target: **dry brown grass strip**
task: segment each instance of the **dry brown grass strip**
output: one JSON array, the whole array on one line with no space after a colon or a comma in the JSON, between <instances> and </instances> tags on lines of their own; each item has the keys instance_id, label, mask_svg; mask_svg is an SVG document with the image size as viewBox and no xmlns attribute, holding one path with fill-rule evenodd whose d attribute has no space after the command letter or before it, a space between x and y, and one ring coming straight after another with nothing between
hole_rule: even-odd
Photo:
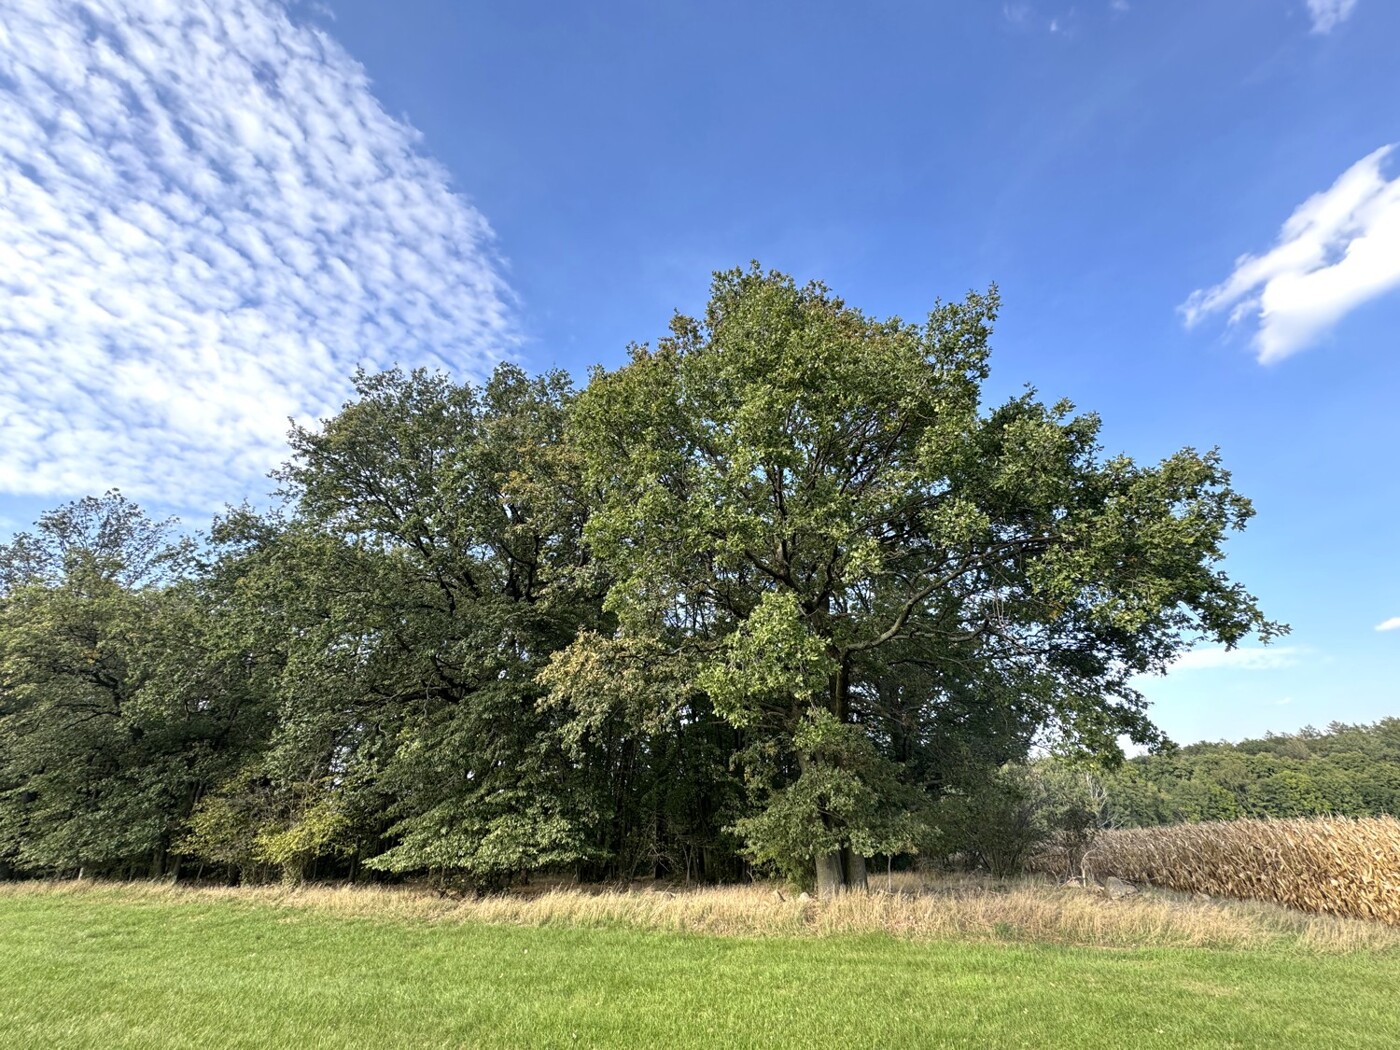
<instances>
[{"instance_id":1,"label":"dry brown grass strip","mask_svg":"<svg viewBox=\"0 0 1400 1050\"><path fill-rule=\"evenodd\" d=\"M1230 821L1111 831L1099 836L1085 866L1098 877L1113 875L1132 881L1214 896L1267 901L1318 914L1359 918L1400 926L1400 822L1392 817Z\"/></svg>"},{"instance_id":2,"label":"dry brown grass strip","mask_svg":"<svg viewBox=\"0 0 1400 1050\"><path fill-rule=\"evenodd\" d=\"M32 894L100 895L124 903L237 903L397 921L478 922L532 926L613 927L738 936L824 936L881 933L912 940L1013 941L1116 948L1183 947L1298 950L1327 953L1400 950L1400 930L1375 923L1306 914L1266 905L1219 901L1204 902L1168 893L1145 893L1117 902L1085 889L1038 879L999 881L962 875L921 879L905 875L888 888L882 878L872 891L827 902L779 897L772 885L609 889L564 885L473 900L446 899L421 888L336 886L212 888L163 883L40 882L0 884L0 896Z\"/></svg>"}]
</instances>

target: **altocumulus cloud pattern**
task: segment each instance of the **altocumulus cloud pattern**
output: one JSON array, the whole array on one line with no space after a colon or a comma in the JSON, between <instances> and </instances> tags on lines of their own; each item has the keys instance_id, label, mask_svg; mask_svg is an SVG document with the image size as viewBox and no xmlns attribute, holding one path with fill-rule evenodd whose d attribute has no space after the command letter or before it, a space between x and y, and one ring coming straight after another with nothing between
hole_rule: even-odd
<instances>
[{"instance_id":1,"label":"altocumulus cloud pattern","mask_svg":"<svg viewBox=\"0 0 1400 1050\"><path fill-rule=\"evenodd\" d=\"M325 33L297 22L274 0L6 0L0 40L0 492L73 496L118 485L132 496L199 510L267 491L264 473L284 455L287 417L321 417L339 406L354 366L423 365L477 375L512 344L511 299L493 254L491 230L483 217L451 189L446 172L420 149L415 130L383 112L361 67Z\"/></svg>"}]
</instances>

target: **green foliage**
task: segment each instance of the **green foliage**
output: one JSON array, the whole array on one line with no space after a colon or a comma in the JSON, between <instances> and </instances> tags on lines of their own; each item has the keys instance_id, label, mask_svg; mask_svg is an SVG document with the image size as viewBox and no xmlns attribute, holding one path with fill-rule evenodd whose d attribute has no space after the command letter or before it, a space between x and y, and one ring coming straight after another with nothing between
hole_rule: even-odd
<instances>
[{"instance_id":1,"label":"green foliage","mask_svg":"<svg viewBox=\"0 0 1400 1050\"><path fill-rule=\"evenodd\" d=\"M284 713L268 759L275 775L290 783L305 780L330 784L339 826L371 869L451 873L487 886L528 870L589 857L586 831L594 815L578 771L558 744L558 715L540 706L534 676L545 657L595 621L600 611L578 542L582 510L565 498L572 484L568 450L559 443L571 391L560 373L533 379L505 365L481 389L420 372L357 377L357 398L319 431L294 431L295 459L282 473L297 516L250 575L288 619L280 629L287 662L279 683Z\"/></svg>"},{"instance_id":2,"label":"green foliage","mask_svg":"<svg viewBox=\"0 0 1400 1050\"><path fill-rule=\"evenodd\" d=\"M332 798L324 798L304 809L287 827L278 829L264 828L254 837L255 855L278 868L284 881L299 882L304 880L309 864L319 856L333 853L342 847L343 834L348 823L344 815L338 811Z\"/></svg>"},{"instance_id":3,"label":"green foliage","mask_svg":"<svg viewBox=\"0 0 1400 1050\"><path fill-rule=\"evenodd\" d=\"M750 614L720 643L718 654L701 664L695 684L709 695L719 713L730 723L741 728L758 720L765 704L807 703L823 694L836 670L823 639L811 633L795 595L787 591L769 591L762 593Z\"/></svg>"},{"instance_id":4,"label":"green foliage","mask_svg":"<svg viewBox=\"0 0 1400 1050\"><path fill-rule=\"evenodd\" d=\"M1044 817L1049 844L1061 850L1066 860L1065 876L1082 875L1084 860L1099 832L1113 825L1104 770L1052 758L1040 761L1033 766L1044 801Z\"/></svg>"},{"instance_id":5,"label":"green foliage","mask_svg":"<svg viewBox=\"0 0 1400 1050\"><path fill-rule=\"evenodd\" d=\"M1009 763L964 788L946 793L937 806L940 852L959 855L966 861L999 876L1019 874L1032 857L1047 846L1057 848L1066 858L1066 875L1076 875L1098 831L1108 825L1107 796L1100 773L1080 764L1047 757L1033 763Z\"/></svg>"},{"instance_id":6,"label":"green foliage","mask_svg":"<svg viewBox=\"0 0 1400 1050\"><path fill-rule=\"evenodd\" d=\"M286 883L303 882L315 863L345 856L353 842L350 820L340 806L339 798L327 784L288 785L268 776L265 771L255 766L240 770L215 792L203 798L185 823L186 833L177 844L181 853L207 865L221 866L236 874L241 883L263 882L274 872Z\"/></svg>"},{"instance_id":7,"label":"green foliage","mask_svg":"<svg viewBox=\"0 0 1400 1050\"><path fill-rule=\"evenodd\" d=\"M1333 723L1325 733L1312 729L1233 744L1201 743L1131 760L1106 780L1113 819L1119 826L1132 827L1195 821L1269 817L1286 818L1322 815L1361 816L1400 815L1400 719L1388 718L1368 727Z\"/></svg>"},{"instance_id":8,"label":"green foliage","mask_svg":"<svg viewBox=\"0 0 1400 1050\"><path fill-rule=\"evenodd\" d=\"M853 726L839 722L829 711L818 709L809 713L793 737L800 773L789 784L766 793L766 804L760 812L736 822L735 831L746 844L746 853L758 864L772 867L794 884L811 885L817 857L849 849L861 856L914 854L932 834L928 796L902 782L900 768L877 751L865 734Z\"/></svg>"},{"instance_id":9,"label":"green foliage","mask_svg":"<svg viewBox=\"0 0 1400 1050\"><path fill-rule=\"evenodd\" d=\"M704 320L678 316L657 347L634 346L629 364L613 372L596 371L573 412L570 434L595 500L583 537L612 582L606 602L630 640L684 660L717 713L749 738L748 754L771 756L756 799L764 814L734 825L769 842L802 842L824 797L842 792L844 755L800 763L798 740L814 703L903 769L888 781L936 793L950 772L939 767L960 708L1001 729L1002 760L1019 756L1035 732L1051 728L1081 751L1114 756L1118 737L1157 741L1131 677L1160 669L1195 636L1234 643L1249 633L1276 634L1248 594L1217 569L1225 536L1253 513L1213 454L1184 450L1153 468L1099 456L1097 418L1024 395L986 413L978 404L998 302L995 291L936 307L923 325L866 317L818 285L755 269L717 274ZM825 847L845 839L826 814L816 840ZM598 636L576 641L567 662L578 665L577 648L615 642ZM753 840L754 856L791 854Z\"/></svg>"},{"instance_id":10,"label":"green foliage","mask_svg":"<svg viewBox=\"0 0 1400 1050\"><path fill-rule=\"evenodd\" d=\"M947 794L939 802L938 813L944 852L962 854L970 862L1000 877L1019 873L1023 865L1050 836L1044 817L1044 798L1028 766L1015 764L1006 766L969 790Z\"/></svg>"},{"instance_id":11,"label":"green foliage","mask_svg":"<svg viewBox=\"0 0 1400 1050\"><path fill-rule=\"evenodd\" d=\"M176 845L180 852L205 863L223 867L236 874L241 883L265 881L266 861L259 848L260 819L256 807L263 793L252 777L240 775L228 783L220 793L208 796L198 804L186 822L186 832Z\"/></svg>"},{"instance_id":12,"label":"green foliage","mask_svg":"<svg viewBox=\"0 0 1400 1050\"><path fill-rule=\"evenodd\" d=\"M256 738L263 711L250 665L223 651L215 615L218 591L190 580L191 545L114 493L68 505L41 518L34 533L23 533L0 549L0 838L7 842L8 862L22 870L50 873L162 873L169 862L170 847L199 795L236 763L240 749Z\"/></svg>"},{"instance_id":13,"label":"green foliage","mask_svg":"<svg viewBox=\"0 0 1400 1050\"><path fill-rule=\"evenodd\" d=\"M560 867L590 856L589 844L576 823L566 816L551 813L540 804L545 792L521 791L491 799L491 806L459 808L451 803L422 814L394 829L402 835L398 845L368 862L368 867L382 871L407 872L426 870L447 883L462 882L481 890L497 889L524 873Z\"/></svg>"},{"instance_id":14,"label":"green foliage","mask_svg":"<svg viewBox=\"0 0 1400 1050\"><path fill-rule=\"evenodd\" d=\"M114 493L62 507L0 549L0 872L162 874L189 860L208 877L424 876L487 890L543 869L605 879L652 874L735 880L755 866L860 883L866 855L911 855L938 838L932 807L944 795L950 828L986 777L1049 733L1067 753L1116 758L1119 738L1161 742L1132 683L1201 638L1227 644L1281 632L1220 568L1225 538L1253 513L1214 452L1181 451L1152 467L1101 454L1098 417L1027 394L984 407L996 289L935 306L923 322L867 316L830 292L755 268L716 274L703 318L675 317L668 336L576 391L562 372L532 377L508 363L479 385L424 371L356 374L354 397L329 419L293 430L276 511L229 510L199 546ZM1372 805L1385 785L1360 785L1340 765L1323 778L1283 765L1255 790L1225 767L1190 790L1195 813L1223 816L1247 805L1306 812L1353 790L1346 805ZM1130 765L1123 797L1169 812L1186 805L1165 778ZM984 805L1012 813L1015 793L1003 783ZM1044 825L1080 837L1067 811ZM1245 755L1245 765L1302 759Z\"/></svg>"}]
</instances>

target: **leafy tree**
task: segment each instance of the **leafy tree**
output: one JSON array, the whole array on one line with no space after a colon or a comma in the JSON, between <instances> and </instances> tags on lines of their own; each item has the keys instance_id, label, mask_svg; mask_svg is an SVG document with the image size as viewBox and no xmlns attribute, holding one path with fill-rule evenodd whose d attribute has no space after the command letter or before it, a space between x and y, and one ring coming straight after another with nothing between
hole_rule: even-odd
<instances>
[{"instance_id":1,"label":"leafy tree","mask_svg":"<svg viewBox=\"0 0 1400 1050\"><path fill-rule=\"evenodd\" d=\"M286 659L277 684L279 725L259 768L286 793L315 802L289 804L287 823L262 829L260 853L271 858L275 842L295 845L287 856L304 865L353 839L351 854L378 871L421 872L489 887L529 870L578 860L590 854L587 833L593 817L588 787L555 738L551 715L537 706L536 665L599 615L578 537L584 511L571 492L569 453L559 440L571 391L560 373L534 379L504 365L480 388L421 371L357 376L357 398L319 428L293 430L294 460L280 473L293 513L272 544L248 565L244 591L252 618L274 609Z\"/></svg>"},{"instance_id":2,"label":"leafy tree","mask_svg":"<svg viewBox=\"0 0 1400 1050\"><path fill-rule=\"evenodd\" d=\"M634 346L629 364L613 372L596 371L573 412L571 434L596 504L585 530L588 547L613 579L606 606L618 619L615 633L582 635L559 660L564 667L604 666L638 660L672 664L659 677L698 685L718 715L743 734L746 775L760 813L736 824L752 857L779 857L805 841L823 895L863 884L866 852L912 848L902 797L888 785L910 783L910 745L929 734L943 704L994 707L1028 731L1051 726L1083 749L1112 753L1121 734L1146 743L1158 738L1129 679L1159 669L1197 636L1234 644L1251 632L1277 634L1248 594L1219 570L1223 539L1253 513L1214 454L1183 450L1153 468L1099 455L1097 418L1023 394L988 412L980 407L996 293L936 306L925 325L866 317L817 285L754 270L717 274L704 320L678 316L657 348ZM627 692L599 675L586 688L623 706Z\"/></svg>"},{"instance_id":3,"label":"leafy tree","mask_svg":"<svg viewBox=\"0 0 1400 1050\"><path fill-rule=\"evenodd\" d=\"M72 503L42 517L33 533L22 533L0 550L0 838L9 843L10 863L21 871L160 874L171 864L170 846L202 792L223 775L230 752L250 739L244 730L252 717L241 664L218 655L210 596L191 579L193 548L169 522L155 522L117 492Z\"/></svg>"},{"instance_id":4,"label":"leafy tree","mask_svg":"<svg viewBox=\"0 0 1400 1050\"><path fill-rule=\"evenodd\" d=\"M721 881L776 870L827 895L864 884L867 857L907 858L1031 809L1030 830L1076 850L1103 814L1082 800L1074 773L1047 802L1051 768L1040 763L1019 788L1008 770L1048 737L1062 754L1116 757L1119 737L1160 744L1132 682L1201 638L1223 643L1281 632L1219 568L1225 538L1252 514L1215 454L1184 450L1151 467L1101 452L1098 419L1026 393L991 408L982 404L996 291L936 307L924 324L868 317L825 289L754 269L718 274L704 319L676 318L669 336L576 393L566 377L502 366L480 386L421 371L357 375L355 397L330 419L293 430L278 511L229 510L199 547L114 493L64 506L0 549L0 874L178 872L231 878L422 877L488 890L535 871L566 869L591 879L674 874ZM1386 723L1153 755L1111 775L1110 800L1121 822L1256 814L1395 811L1400 733Z\"/></svg>"}]
</instances>

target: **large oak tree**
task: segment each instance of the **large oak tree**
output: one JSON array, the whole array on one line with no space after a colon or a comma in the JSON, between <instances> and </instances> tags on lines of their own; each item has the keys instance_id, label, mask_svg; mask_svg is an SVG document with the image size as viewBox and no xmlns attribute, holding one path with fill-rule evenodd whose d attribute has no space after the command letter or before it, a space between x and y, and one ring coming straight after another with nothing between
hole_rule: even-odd
<instances>
[{"instance_id":1,"label":"large oak tree","mask_svg":"<svg viewBox=\"0 0 1400 1050\"><path fill-rule=\"evenodd\" d=\"M1101 452L1098 417L1026 393L989 409L982 403L996 291L936 305L924 324L869 317L818 285L755 269L717 274L704 319L677 316L657 346L635 346L626 366L595 373L573 412L570 432L596 503L585 530L587 546L614 580L607 601L618 627L581 635L545 673L554 699L585 718L608 706L638 709L700 693L743 736L740 760L758 809L735 824L753 858L815 875L823 896L864 884L866 856L913 851L928 829L922 801L940 772L926 757L948 737L1000 728L1023 750L1032 734L1052 732L1068 746L1111 755L1121 735L1143 743L1158 738L1131 679L1166 667L1176 654L1202 638L1232 646L1251 633L1276 634L1251 595L1220 570L1224 540L1253 513L1214 453L1185 449L1150 467Z\"/></svg>"}]
</instances>

